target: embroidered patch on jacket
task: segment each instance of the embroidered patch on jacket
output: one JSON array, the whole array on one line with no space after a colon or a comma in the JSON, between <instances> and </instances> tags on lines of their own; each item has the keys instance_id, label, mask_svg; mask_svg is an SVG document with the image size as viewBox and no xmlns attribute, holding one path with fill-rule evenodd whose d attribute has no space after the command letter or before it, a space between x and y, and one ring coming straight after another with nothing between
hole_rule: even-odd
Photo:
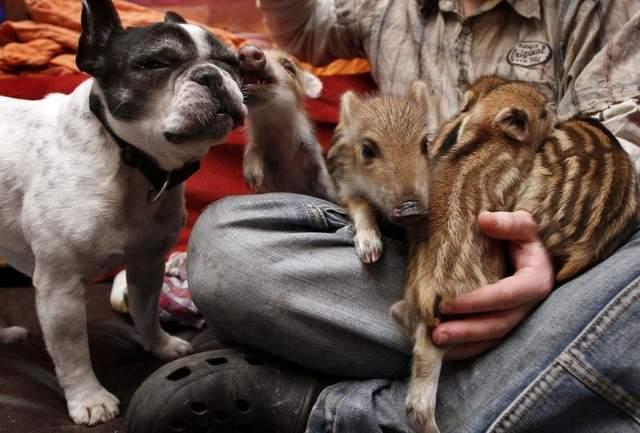
<instances>
[{"instance_id":1,"label":"embroidered patch on jacket","mask_svg":"<svg viewBox=\"0 0 640 433\"><path fill-rule=\"evenodd\" d=\"M522 41L517 43L510 51L507 56L507 60L511 65L527 67L530 67L545 63L552 57L552 50L549 44L543 42L533 41Z\"/></svg>"}]
</instances>

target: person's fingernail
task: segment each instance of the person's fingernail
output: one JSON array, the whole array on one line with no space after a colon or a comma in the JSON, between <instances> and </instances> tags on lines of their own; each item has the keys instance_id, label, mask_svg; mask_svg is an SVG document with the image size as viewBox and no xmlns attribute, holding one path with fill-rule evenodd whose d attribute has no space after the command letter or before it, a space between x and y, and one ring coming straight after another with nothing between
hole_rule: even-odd
<instances>
[{"instance_id":1,"label":"person's fingernail","mask_svg":"<svg viewBox=\"0 0 640 433\"><path fill-rule=\"evenodd\" d=\"M449 341L449 335L445 332L441 332L436 334L435 339L436 341L434 342L438 345L442 345L445 344Z\"/></svg>"}]
</instances>

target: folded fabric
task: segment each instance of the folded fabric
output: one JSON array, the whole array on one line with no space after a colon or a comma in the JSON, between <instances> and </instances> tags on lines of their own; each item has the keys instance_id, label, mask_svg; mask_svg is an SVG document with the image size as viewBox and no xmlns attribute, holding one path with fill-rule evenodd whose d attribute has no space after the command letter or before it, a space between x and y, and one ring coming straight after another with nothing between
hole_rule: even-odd
<instances>
[{"instance_id":1,"label":"folded fabric","mask_svg":"<svg viewBox=\"0 0 640 433\"><path fill-rule=\"evenodd\" d=\"M81 3L77 0L24 0L32 20L20 21L7 21L0 24L0 75L38 72L43 74L60 75L79 72L75 63L75 54L81 28ZM125 27L142 26L163 20L162 12L122 0L115 0L114 3ZM303 63L305 68L320 76L362 74L369 71L369 65L365 59L339 60L318 69ZM269 47L268 37L256 35L264 39L247 41L247 34L235 34L216 27L204 26L210 31L227 44L237 48L248 42ZM44 40L50 41L45 45Z\"/></svg>"},{"instance_id":2,"label":"folded fabric","mask_svg":"<svg viewBox=\"0 0 640 433\"><path fill-rule=\"evenodd\" d=\"M6 69L18 67L29 68L35 68L47 65L52 58L63 52L63 47L55 41L48 39L35 39L25 43L10 43L4 46L0 54L0 68Z\"/></svg>"},{"instance_id":3,"label":"folded fabric","mask_svg":"<svg viewBox=\"0 0 640 433\"><path fill-rule=\"evenodd\" d=\"M46 23L61 26L75 31L79 33L81 29L81 2L74 0L25 0L28 11L33 20L38 23ZM144 26L155 22L162 21L164 16L162 12L147 8L127 1L119 0L115 0L114 4L119 14L124 27ZM237 46L243 42L243 39L225 30L213 27L206 27L218 37L228 44Z\"/></svg>"},{"instance_id":4,"label":"folded fabric","mask_svg":"<svg viewBox=\"0 0 640 433\"><path fill-rule=\"evenodd\" d=\"M9 21L0 24L0 74L12 74L36 71L49 74L66 74L79 72L75 63L75 55L81 28L81 2L74 0L24 0L32 20L15 22ZM150 9L122 0L115 0L114 3L120 15L123 26L128 27L146 25L163 20L163 12ZM206 27L226 44L237 47L246 41L245 39L219 28ZM59 57L63 52L66 57Z\"/></svg>"},{"instance_id":5,"label":"folded fabric","mask_svg":"<svg viewBox=\"0 0 640 433\"><path fill-rule=\"evenodd\" d=\"M0 45L4 43L20 41L21 42L27 42L36 39L49 39L61 45L67 49L76 51L80 32L57 25L26 20L27 21L6 21L0 25Z\"/></svg>"},{"instance_id":6,"label":"folded fabric","mask_svg":"<svg viewBox=\"0 0 640 433\"><path fill-rule=\"evenodd\" d=\"M166 263L163 285L159 301L159 313L161 322L176 322L185 325L192 326L198 329L202 328L205 323L192 300L191 293L188 287L186 267L186 252L177 252L170 255ZM112 307L115 311L125 314L129 312L128 303L128 293L126 279L126 271L122 271L114 278L110 299Z\"/></svg>"}]
</instances>

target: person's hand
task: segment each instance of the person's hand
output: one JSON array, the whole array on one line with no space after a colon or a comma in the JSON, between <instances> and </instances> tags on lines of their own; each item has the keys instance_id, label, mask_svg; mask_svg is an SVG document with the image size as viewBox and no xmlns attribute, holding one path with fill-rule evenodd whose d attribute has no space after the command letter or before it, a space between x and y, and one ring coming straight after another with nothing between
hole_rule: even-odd
<instances>
[{"instance_id":1,"label":"person's hand","mask_svg":"<svg viewBox=\"0 0 640 433\"><path fill-rule=\"evenodd\" d=\"M495 283L484 286L452 300L442 302L439 307L440 314L451 319L438 325L431 335L434 342L438 346L456 344L446 354L445 359L464 359L474 357L496 346L500 340L529 315L534 308L549 295L553 287L555 277L551 260L545 248L536 233L536 224L531 215L525 211L507 212L485 212L479 214L478 221L481 231L491 238L508 241L509 252L516 270L514 274Z\"/></svg>"}]
</instances>

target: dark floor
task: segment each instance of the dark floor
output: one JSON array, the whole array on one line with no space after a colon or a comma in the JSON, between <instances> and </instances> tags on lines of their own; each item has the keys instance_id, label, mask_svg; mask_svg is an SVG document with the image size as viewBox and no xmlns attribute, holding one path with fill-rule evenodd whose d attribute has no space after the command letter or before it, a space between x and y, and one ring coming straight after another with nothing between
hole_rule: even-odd
<instances>
[{"instance_id":1,"label":"dark floor","mask_svg":"<svg viewBox=\"0 0 640 433\"><path fill-rule=\"evenodd\" d=\"M33 287L0 288L0 324L26 326L32 332L28 342L11 345L0 345L0 433L84 432L105 433L125 432L123 416L103 425L90 428L74 425L68 417L64 398L55 376L52 363L45 349L35 311ZM144 379L163 364L144 351L138 343L132 324L128 318L112 311L109 302L110 284L101 283L88 288L86 298L90 347L94 369L98 378L104 386L121 400L121 411L123 415L133 393ZM208 331L197 332L182 328L171 331L191 341L197 352L221 347Z\"/></svg>"}]
</instances>

